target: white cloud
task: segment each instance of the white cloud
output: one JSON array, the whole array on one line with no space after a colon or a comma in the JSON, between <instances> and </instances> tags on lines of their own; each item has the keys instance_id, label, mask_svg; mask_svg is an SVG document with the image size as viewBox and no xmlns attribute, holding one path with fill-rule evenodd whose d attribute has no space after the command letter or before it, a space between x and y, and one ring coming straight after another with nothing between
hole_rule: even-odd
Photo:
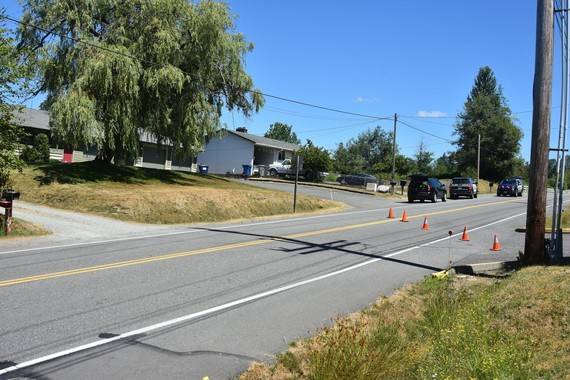
<instances>
[{"instance_id":1,"label":"white cloud","mask_svg":"<svg viewBox=\"0 0 570 380\"><path fill-rule=\"evenodd\" d=\"M432 110L432 111L421 110L417 112L417 116L421 117L430 118L446 117L448 114L444 112L440 111L436 111Z\"/></svg>"},{"instance_id":2,"label":"white cloud","mask_svg":"<svg viewBox=\"0 0 570 380\"><path fill-rule=\"evenodd\" d=\"M354 102L359 103L375 103L379 102L379 98L374 97L370 98L365 97L361 96L359 96L354 99Z\"/></svg>"}]
</instances>

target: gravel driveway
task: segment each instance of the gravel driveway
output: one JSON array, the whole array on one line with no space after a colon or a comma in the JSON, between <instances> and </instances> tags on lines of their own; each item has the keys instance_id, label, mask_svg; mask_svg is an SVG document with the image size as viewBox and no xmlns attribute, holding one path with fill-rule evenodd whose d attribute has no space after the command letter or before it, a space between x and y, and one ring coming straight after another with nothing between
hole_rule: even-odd
<instances>
[{"instance_id":1,"label":"gravel driveway","mask_svg":"<svg viewBox=\"0 0 570 380\"><path fill-rule=\"evenodd\" d=\"M48 207L22 201L15 201L13 215L17 218L40 225L52 233L49 235L37 237L6 239L0 241L0 251L5 251L9 249L20 249L49 244L55 245L112 239L130 236L155 234L185 229L179 226L155 225L150 225L119 221L98 216Z\"/></svg>"}]
</instances>

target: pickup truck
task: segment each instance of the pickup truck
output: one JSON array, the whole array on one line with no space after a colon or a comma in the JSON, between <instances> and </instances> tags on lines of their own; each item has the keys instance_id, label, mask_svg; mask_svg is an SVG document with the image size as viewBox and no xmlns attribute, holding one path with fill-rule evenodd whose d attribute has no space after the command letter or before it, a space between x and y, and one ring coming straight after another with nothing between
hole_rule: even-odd
<instances>
[{"instance_id":1,"label":"pickup truck","mask_svg":"<svg viewBox=\"0 0 570 380\"><path fill-rule=\"evenodd\" d=\"M272 164L269 165L269 174L272 176L284 176L288 174L294 174L291 169L292 165L291 161L290 159L286 159L281 161L276 161Z\"/></svg>"},{"instance_id":2,"label":"pickup truck","mask_svg":"<svg viewBox=\"0 0 570 380\"><path fill-rule=\"evenodd\" d=\"M276 161L268 166L270 176L279 176L283 177L288 176L295 176L295 171L293 170L292 163L290 159L286 159L281 161ZM298 175L306 180L313 180L314 174L312 170L306 169L301 169ZM316 174L323 178L329 173L320 172Z\"/></svg>"}]
</instances>

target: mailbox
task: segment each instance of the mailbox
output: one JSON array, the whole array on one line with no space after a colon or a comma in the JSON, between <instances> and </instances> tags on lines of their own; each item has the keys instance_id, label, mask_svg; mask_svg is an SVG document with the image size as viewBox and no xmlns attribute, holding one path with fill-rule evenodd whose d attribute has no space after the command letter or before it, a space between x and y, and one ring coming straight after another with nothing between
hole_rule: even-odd
<instances>
[{"instance_id":1,"label":"mailbox","mask_svg":"<svg viewBox=\"0 0 570 380\"><path fill-rule=\"evenodd\" d=\"M2 199L3 199L7 201L11 201L19 199L20 195L20 193L12 189L4 189L2 192Z\"/></svg>"},{"instance_id":2,"label":"mailbox","mask_svg":"<svg viewBox=\"0 0 570 380\"><path fill-rule=\"evenodd\" d=\"M400 180L400 186L404 187L406 185L407 181L405 180Z\"/></svg>"}]
</instances>

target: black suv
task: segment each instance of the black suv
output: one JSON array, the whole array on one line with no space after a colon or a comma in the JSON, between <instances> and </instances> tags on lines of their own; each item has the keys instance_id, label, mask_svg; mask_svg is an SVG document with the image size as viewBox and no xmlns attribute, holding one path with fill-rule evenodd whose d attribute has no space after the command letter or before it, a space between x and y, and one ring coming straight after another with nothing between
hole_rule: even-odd
<instances>
[{"instance_id":1,"label":"black suv","mask_svg":"<svg viewBox=\"0 0 570 380\"><path fill-rule=\"evenodd\" d=\"M435 203L439 198L445 203L447 195L447 191L445 185L435 178L429 178L424 175L411 175L407 194L408 198L408 202L412 203L416 200L423 202L426 200L430 200Z\"/></svg>"},{"instance_id":2,"label":"black suv","mask_svg":"<svg viewBox=\"0 0 570 380\"><path fill-rule=\"evenodd\" d=\"M509 178L501 181L497 188L497 196L523 196L524 187L521 179L517 178Z\"/></svg>"},{"instance_id":3,"label":"black suv","mask_svg":"<svg viewBox=\"0 0 570 380\"><path fill-rule=\"evenodd\" d=\"M472 178L466 177L454 177L449 187L449 196L451 199L455 199L461 196L465 196L472 199L477 197L478 191L476 182Z\"/></svg>"}]
</instances>

